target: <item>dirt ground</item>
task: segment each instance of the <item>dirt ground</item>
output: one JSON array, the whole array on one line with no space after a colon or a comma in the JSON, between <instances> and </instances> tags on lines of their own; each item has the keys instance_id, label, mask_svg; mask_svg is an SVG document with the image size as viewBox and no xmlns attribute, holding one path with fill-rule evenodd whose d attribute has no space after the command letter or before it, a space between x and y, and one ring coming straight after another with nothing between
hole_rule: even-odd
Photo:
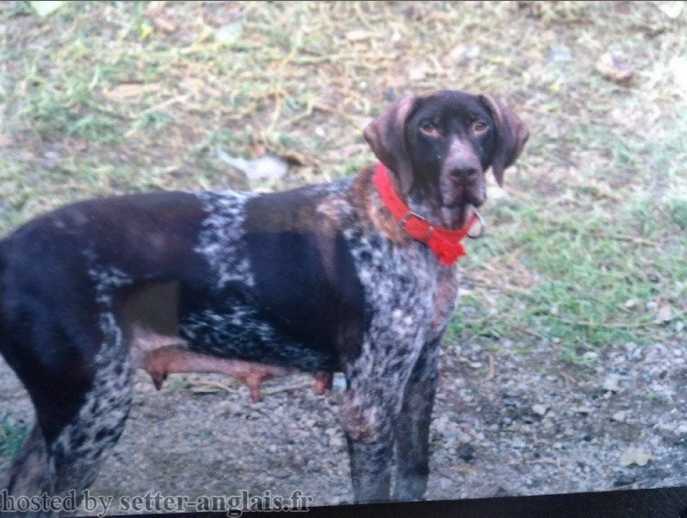
<instances>
[{"instance_id":1,"label":"dirt ground","mask_svg":"<svg viewBox=\"0 0 687 518\"><path fill-rule=\"evenodd\" d=\"M594 374L561 367L552 345L544 343L516 343L503 339L494 353L486 343L446 344L441 365L441 381L432 428L432 464L427 499L445 499L572 492L622 488L645 488L680 485L687 479L687 419L685 415L687 366L684 350L672 343L607 350ZM349 471L344 438L339 428L337 411L340 394L336 389L328 396L313 395L306 375L268 382L262 403L251 404L247 389L219 376L175 376L157 393L145 373L138 372L135 401L124 435L101 471L92 493L114 497L158 492L163 495L234 495L245 489L253 494L289 495L298 489L312 498L312 506L351 502ZM0 367L0 405L17 421L31 422L32 413L25 391L4 363Z\"/></svg>"}]
</instances>

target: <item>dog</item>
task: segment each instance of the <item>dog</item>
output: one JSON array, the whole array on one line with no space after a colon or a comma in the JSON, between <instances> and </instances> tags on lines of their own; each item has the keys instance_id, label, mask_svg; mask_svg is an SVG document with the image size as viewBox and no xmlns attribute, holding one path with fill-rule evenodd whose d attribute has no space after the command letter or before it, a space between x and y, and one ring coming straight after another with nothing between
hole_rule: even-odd
<instances>
[{"instance_id":1,"label":"dog","mask_svg":"<svg viewBox=\"0 0 687 518\"><path fill-rule=\"evenodd\" d=\"M37 217L0 241L0 351L29 392L38 420L10 469L8 495L61 494L90 487L102 462L122 433L132 400L132 370L147 369L158 387L169 372L224 372L246 382L257 400L261 381L297 370L315 374L317 390L326 390L332 372L343 372L346 382L340 414L350 457L355 502L422 499L429 473L429 428L436 388L439 346L456 303L458 284L456 261L465 253L460 240L468 234L486 197L485 174L490 168L501 186L505 171L521 153L529 132L512 110L495 98L455 90L399 99L364 129L364 138L380 162L352 178L275 193L219 192L154 192L80 201Z\"/></svg>"}]
</instances>

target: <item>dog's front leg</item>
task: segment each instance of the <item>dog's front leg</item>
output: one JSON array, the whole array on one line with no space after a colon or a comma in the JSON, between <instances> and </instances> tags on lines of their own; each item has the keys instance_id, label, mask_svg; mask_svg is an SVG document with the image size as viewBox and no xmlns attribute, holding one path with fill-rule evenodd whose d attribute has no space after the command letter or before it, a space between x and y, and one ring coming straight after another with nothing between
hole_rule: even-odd
<instances>
[{"instance_id":1,"label":"dog's front leg","mask_svg":"<svg viewBox=\"0 0 687 518\"><path fill-rule=\"evenodd\" d=\"M348 445L353 490L356 503L379 502L389 500L390 495L391 463L394 437L390 407L379 394L357 387L354 382L345 395L342 410L342 422Z\"/></svg>"},{"instance_id":2,"label":"dog's front leg","mask_svg":"<svg viewBox=\"0 0 687 518\"><path fill-rule=\"evenodd\" d=\"M381 340L369 341L363 347L363 351L359 358L346 368L347 388L341 408L342 424L347 438L354 495L356 503L364 503L388 501L391 496L391 470L394 448L394 428L402 405L403 389L410 377L414 362L409 360L412 356L413 345L417 342L420 350L422 341L395 334L386 327L380 334L387 335Z\"/></svg>"},{"instance_id":3,"label":"dog's front leg","mask_svg":"<svg viewBox=\"0 0 687 518\"><path fill-rule=\"evenodd\" d=\"M429 431L438 378L439 339L426 344L413 369L405 389L402 409L394 428L396 443L396 472L393 496L394 500L417 500L422 499L426 490L429 472Z\"/></svg>"}]
</instances>

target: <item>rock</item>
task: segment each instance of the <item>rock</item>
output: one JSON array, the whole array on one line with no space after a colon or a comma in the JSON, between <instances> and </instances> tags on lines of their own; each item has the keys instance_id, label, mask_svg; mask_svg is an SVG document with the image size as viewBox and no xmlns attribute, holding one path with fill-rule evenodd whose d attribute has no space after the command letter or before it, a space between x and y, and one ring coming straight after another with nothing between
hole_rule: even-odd
<instances>
[{"instance_id":1,"label":"rock","mask_svg":"<svg viewBox=\"0 0 687 518\"><path fill-rule=\"evenodd\" d=\"M398 97L398 95L393 87L390 87L385 90L384 95L384 100L388 102L392 102L396 100Z\"/></svg>"},{"instance_id":2,"label":"rock","mask_svg":"<svg viewBox=\"0 0 687 518\"><path fill-rule=\"evenodd\" d=\"M548 58L547 58L550 63L555 63L568 62L573 60L572 53L568 47L564 45L560 45L556 46L552 46L549 50Z\"/></svg>"},{"instance_id":3,"label":"rock","mask_svg":"<svg viewBox=\"0 0 687 518\"><path fill-rule=\"evenodd\" d=\"M612 373L607 376L602 385L603 389L608 392L620 392L620 385L621 377L614 373Z\"/></svg>"},{"instance_id":4,"label":"rock","mask_svg":"<svg viewBox=\"0 0 687 518\"><path fill-rule=\"evenodd\" d=\"M439 487L442 491L446 491L452 488L453 484L454 485L452 480L447 478L441 478L438 482Z\"/></svg>"},{"instance_id":5,"label":"rock","mask_svg":"<svg viewBox=\"0 0 687 518\"><path fill-rule=\"evenodd\" d=\"M370 39L371 35L368 31L357 29L358 30L353 30L346 33L346 39L352 42L364 41L365 40Z\"/></svg>"},{"instance_id":6,"label":"rock","mask_svg":"<svg viewBox=\"0 0 687 518\"><path fill-rule=\"evenodd\" d=\"M462 444L456 449L458 457L467 463L472 462L475 458L475 448L470 444Z\"/></svg>"},{"instance_id":7,"label":"rock","mask_svg":"<svg viewBox=\"0 0 687 518\"><path fill-rule=\"evenodd\" d=\"M636 482L637 479L635 475L628 474L622 473L616 477L613 483L613 487L619 487L628 486Z\"/></svg>"},{"instance_id":8,"label":"rock","mask_svg":"<svg viewBox=\"0 0 687 518\"><path fill-rule=\"evenodd\" d=\"M464 64L471 60L477 58L480 54L481 50L479 46L475 45L458 45L451 50L449 54L449 59L453 62L457 64Z\"/></svg>"},{"instance_id":9,"label":"rock","mask_svg":"<svg viewBox=\"0 0 687 518\"><path fill-rule=\"evenodd\" d=\"M217 403L217 408L218 414L223 415L240 415L245 413L245 406L237 402L227 400Z\"/></svg>"},{"instance_id":10,"label":"rock","mask_svg":"<svg viewBox=\"0 0 687 518\"><path fill-rule=\"evenodd\" d=\"M532 410L536 415L541 416L543 417L547 412L549 408L548 406L540 404L536 404L532 406Z\"/></svg>"},{"instance_id":11,"label":"rock","mask_svg":"<svg viewBox=\"0 0 687 518\"><path fill-rule=\"evenodd\" d=\"M238 42L242 34L243 26L240 21L234 21L234 22L221 26L215 31L214 36L215 40L222 45L231 46Z\"/></svg>"},{"instance_id":12,"label":"rock","mask_svg":"<svg viewBox=\"0 0 687 518\"><path fill-rule=\"evenodd\" d=\"M512 496L512 493L510 492L506 489L501 486L498 486L493 492L491 496L494 497L503 497Z\"/></svg>"},{"instance_id":13,"label":"rock","mask_svg":"<svg viewBox=\"0 0 687 518\"><path fill-rule=\"evenodd\" d=\"M660 11L671 19L675 19L679 18L682 13L684 6L684 1L655 1L654 4ZM32 4L37 2L31 2Z\"/></svg>"},{"instance_id":14,"label":"rock","mask_svg":"<svg viewBox=\"0 0 687 518\"><path fill-rule=\"evenodd\" d=\"M275 155L267 154L261 157L250 160L239 157L233 157L222 150L218 148L217 153L218 158L231 166L243 172L246 176L251 188L255 188L265 183L271 183L282 178L288 171L288 163L283 159Z\"/></svg>"},{"instance_id":15,"label":"rock","mask_svg":"<svg viewBox=\"0 0 687 518\"><path fill-rule=\"evenodd\" d=\"M298 453L293 453L291 456L290 460L290 464L295 467L298 468L302 468L306 466L307 464L307 460L302 454Z\"/></svg>"},{"instance_id":16,"label":"rock","mask_svg":"<svg viewBox=\"0 0 687 518\"><path fill-rule=\"evenodd\" d=\"M625 422L627 417L627 412L625 411L619 411L615 413L614 413L611 418L613 421L620 422Z\"/></svg>"},{"instance_id":17,"label":"rock","mask_svg":"<svg viewBox=\"0 0 687 518\"><path fill-rule=\"evenodd\" d=\"M335 449L335 450L339 450L343 449L346 445L346 442L344 438L337 435L338 436L331 436L329 439L329 447Z\"/></svg>"},{"instance_id":18,"label":"rock","mask_svg":"<svg viewBox=\"0 0 687 518\"><path fill-rule=\"evenodd\" d=\"M674 313L671 305L667 304L660 304L659 308L655 318L655 322L659 324L668 322L674 318Z\"/></svg>"},{"instance_id":19,"label":"rock","mask_svg":"<svg viewBox=\"0 0 687 518\"><path fill-rule=\"evenodd\" d=\"M626 84L630 82L634 75L634 72L627 62L623 58L616 54L609 52L605 52L598 60L595 67L598 73L599 73L607 80L620 84Z\"/></svg>"},{"instance_id":20,"label":"rock","mask_svg":"<svg viewBox=\"0 0 687 518\"><path fill-rule=\"evenodd\" d=\"M591 362L598 360L599 356L600 355L596 352L592 351L587 351L582 355L582 359Z\"/></svg>"},{"instance_id":21,"label":"rock","mask_svg":"<svg viewBox=\"0 0 687 518\"><path fill-rule=\"evenodd\" d=\"M408 72L408 76L411 81L420 81L426 78L429 72L429 67L423 63L421 63L411 66Z\"/></svg>"},{"instance_id":22,"label":"rock","mask_svg":"<svg viewBox=\"0 0 687 518\"><path fill-rule=\"evenodd\" d=\"M40 17L45 17L51 14L58 9L67 2L59 0L45 0L43 1L32 1L28 2L35 11Z\"/></svg>"},{"instance_id":23,"label":"rock","mask_svg":"<svg viewBox=\"0 0 687 518\"><path fill-rule=\"evenodd\" d=\"M346 389L346 379L344 374L338 372L333 375L332 382L332 392L344 392Z\"/></svg>"},{"instance_id":24,"label":"rock","mask_svg":"<svg viewBox=\"0 0 687 518\"><path fill-rule=\"evenodd\" d=\"M437 431L443 435L450 431L453 427L451 421L447 415L442 415L433 422L434 426Z\"/></svg>"},{"instance_id":25,"label":"rock","mask_svg":"<svg viewBox=\"0 0 687 518\"><path fill-rule=\"evenodd\" d=\"M631 446L624 451L620 459L621 465L626 466L636 465L639 466L644 466L653 459L653 456L642 448L638 447Z\"/></svg>"}]
</instances>

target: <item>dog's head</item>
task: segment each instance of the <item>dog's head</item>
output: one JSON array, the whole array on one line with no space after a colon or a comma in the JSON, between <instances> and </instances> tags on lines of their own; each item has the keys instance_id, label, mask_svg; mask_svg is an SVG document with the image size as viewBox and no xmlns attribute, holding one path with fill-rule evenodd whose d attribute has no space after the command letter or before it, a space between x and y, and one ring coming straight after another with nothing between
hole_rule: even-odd
<instances>
[{"instance_id":1,"label":"dog's head","mask_svg":"<svg viewBox=\"0 0 687 518\"><path fill-rule=\"evenodd\" d=\"M485 95L474 95L457 91L441 91L427 96L402 98L365 128L364 136L379 160L395 174L401 194L421 200L439 213L444 225L454 228L464 225L472 206L478 207L486 201L485 173L490 166L499 185L503 184L504 170L515 162L530 135L525 126L515 114L500 101Z\"/></svg>"}]
</instances>

